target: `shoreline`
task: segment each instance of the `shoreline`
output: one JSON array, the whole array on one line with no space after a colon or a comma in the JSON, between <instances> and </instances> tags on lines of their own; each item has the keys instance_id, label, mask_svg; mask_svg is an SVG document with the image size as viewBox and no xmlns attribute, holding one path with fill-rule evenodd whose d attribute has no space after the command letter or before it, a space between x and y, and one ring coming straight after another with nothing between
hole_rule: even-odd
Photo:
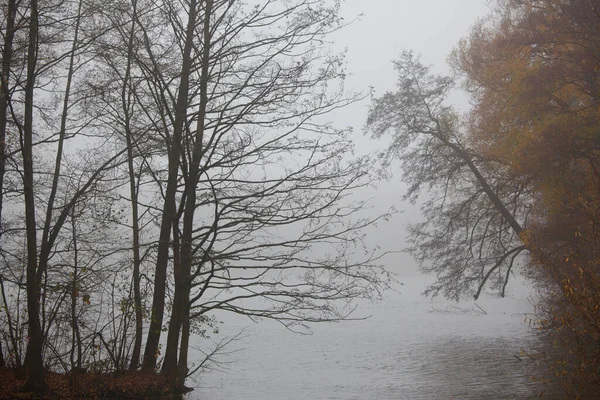
<instances>
[{"instance_id":1,"label":"shoreline","mask_svg":"<svg viewBox=\"0 0 600 400\"><path fill-rule=\"evenodd\" d=\"M12 369L0 368L0 400L17 399L38 399L42 400L59 399L117 399L121 400L182 399L183 394L188 393L193 389L182 392L176 391L169 377L157 373L133 372L100 373L96 372L67 374L51 372L46 372L46 383L48 387L47 393L42 396L35 395L34 393L21 391L27 379L26 375L18 377Z\"/></svg>"}]
</instances>

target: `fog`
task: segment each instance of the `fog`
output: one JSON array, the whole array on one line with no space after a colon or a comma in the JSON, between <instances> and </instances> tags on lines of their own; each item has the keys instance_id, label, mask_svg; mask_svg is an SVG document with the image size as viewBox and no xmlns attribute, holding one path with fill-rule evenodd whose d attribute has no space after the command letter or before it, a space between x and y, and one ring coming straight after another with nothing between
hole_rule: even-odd
<instances>
[{"instance_id":1,"label":"fog","mask_svg":"<svg viewBox=\"0 0 600 400\"><path fill-rule=\"evenodd\" d=\"M438 298L426 299L420 294L436 277L422 275L411 257L402 251L406 246L406 225L420 220L419 206L401 200L406 188L401 181L399 168L396 164L373 187L359 191L356 196L369 198L370 212L383 212L393 207L398 211L389 222L368 228L367 243L390 253L384 260L387 269L394 273L397 283L376 302L360 302L351 317L358 320L310 327L309 335L298 335L273 322L265 321L256 324L243 317L219 316L223 322L221 333L213 336L212 341L221 340L233 326L244 332L206 373L194 383L198 390L189 399L342 399L527 398L548 390L530 379L537 371L537 365L521 353L524 349L533 350L537 342L530 329L534 301L533 291L518 273L510 282L506 298L485 295L477 302L467 300L457 303ZM413 49L437 73L450 73L446 58L460 39L468 35L470 26L491 11L486 0L378 0L370 1L350 0L342 3L342 13L349 25L333 36L333 47L346 51L347 71L346 89L373 92L374 97L394 88L396 75L391 62L402 50ZM371 139L364 131L370 98L327 116L334 124L353 127L357 154L373 153L385 147L387 141ZM452 106L463 111L469 110L467 94L456 91L451 97Z\"/></svg>"},{"instance_id":2,"label":"fog","mask_svg":"<svg viewBox=\"0 0 600 400\"><path fill-rule=\"evenodd\" d=\"M413 50L420 55L424 63L431 65L434 71L443 74L451 74L447 58L462 37L467 36L471 26L490 12L487 0L439 0L429 1L407 0L374 0L367 3L359 0L350 0L342 3L342 12L349 25L334 35L333 42L334 48L347 52L346 58L348 75L346 85L349 90L373 91L373 96L380 96L387 91L394 90L397 76L392 64L402 50ZM381 246L384 251L399 251L405 248L405 225L420 220L419 207L401 200L407 188L401 181L399 165L389 171L389 177L376 183L376 191L368 191L364 195L371 199L371 203L377 210L385 210L394 206L399 212L389 224L379 226L370 232L373 244ZM374 140L364 132L370 98L332 114L331 120L341 126L351 126L355 133L356 152L360 154L377 152L386 146L386 139ZM397 254L386 263L388 269L399 274L399 278L421 276L412 260L406 254ZM452 105L461 110L467 110L469 106L467 94L457 90L451 97Z\"/></svg>"},{"instance_id":3,"label":"fog","mask_svg":"<svg viewBox=\"0 0 600 400\"><path fill-rule=\"evenodd\" d=\"M476 22L491 12L489 0L273 0L174 2L118 2L100 12L95 2L67 2L64 9L45 4L8 2L5 18L3 114L0 120L10 157L0 163L2 191L0 209L2 262L0 280L4 313L0 317L0 370L8 366L16 383L23 368L28 381L12 385L38 394L58 392L48 384L48 372L69 381L73 396L156 393L140 376L153 380L164 394L192 391L188 399L345 399L526 398L547 390L532 376L539 373L540 363L527 355L540 345L532 328L536 292L520 274L520 252L529 249L519 221L527 221L531 189L492 160L471 154L462 113L469 112L469 96L436 74L451 75L447 57ZM109 389L104 381L126 370L124 387ZM92 377L101 379L76 388L74 376ZM436 283L442 296L426 297L422 293ZM408 186L423 190L406 201ZM410 242L416 250L416 260L406 252ZM424 219L433 224L409 231Z\"/></svg>"}]
</instances>

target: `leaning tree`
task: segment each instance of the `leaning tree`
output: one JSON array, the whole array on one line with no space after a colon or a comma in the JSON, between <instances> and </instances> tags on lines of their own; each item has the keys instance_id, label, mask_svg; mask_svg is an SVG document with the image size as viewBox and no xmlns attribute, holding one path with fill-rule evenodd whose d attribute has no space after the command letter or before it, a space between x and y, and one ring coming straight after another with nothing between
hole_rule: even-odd
<instances>
[{"instance_id":1,"label":"leaning tree","mask_svg":"<svg viewBox=\"0 0 600 400\"><path fill-rule=\"evenodd\" d=\"M403 179L410 185L405 198L415 202L423 190L428 192L422 204L423 221L411 226L409 230L410 252L425 272L435 274L438 280L426 290L426 294L441 295L456 300L465 295L471 295L477 299L487 284L503 296L516 259L521 252L532 249L523 237L532 201L535 195L529 177L512 174L504 164L480 151L470 138L469 120L448 104L448 95L456 84L451 77L435 74L411 52L405 51L394 64L398 74L397 90L374 99L368 118L367 127L374 137L391 136L390 144L381 156L388 163L399 159L403 168Z\"/></svg>"}]
</instances>

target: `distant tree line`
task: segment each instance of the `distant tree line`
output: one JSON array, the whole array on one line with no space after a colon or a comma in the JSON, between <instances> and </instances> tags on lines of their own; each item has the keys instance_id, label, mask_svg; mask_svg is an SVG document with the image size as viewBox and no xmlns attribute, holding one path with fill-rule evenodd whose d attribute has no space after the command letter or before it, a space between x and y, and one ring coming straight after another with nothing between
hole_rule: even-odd
<instances>
[{"instance_id":1,"label":"distant tree line","mask_svg":"<svg viewBox=\"0 0 600 400\"><path fill-rule=\"evenodd\" d=\"M542 296L537 308L539 328L548 344L544 356L569 397L595 398L600 394L600 208L600 3L592 0L497 0L491 15L476 24L468 37L462 40L450 58L454 73L453 77L436 75L411 52L405 52L394 64L399 76L396 90L373 100L367 126L374 137L391 136L391 144L382 157L388 163L398 159L403 167L403 178L410 186L406 197L414 202L424 189L429 195L423 202L424 222L412 226L410 233L411 251L425 272L436 274L437 280L426 293L456 299L467 296L478 298L486 287L503 296L515 265L527 254L527 262L522 270L536 282ZM467 91L473 106L467 113L461 113L448 105L448 93L459 85Z\"/></svg>"}]
</instances>

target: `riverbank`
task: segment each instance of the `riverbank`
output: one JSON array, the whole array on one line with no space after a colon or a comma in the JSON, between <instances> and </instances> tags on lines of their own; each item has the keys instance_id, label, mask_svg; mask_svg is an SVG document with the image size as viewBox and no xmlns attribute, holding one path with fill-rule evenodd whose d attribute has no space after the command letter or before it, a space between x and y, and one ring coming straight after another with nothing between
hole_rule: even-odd
<instances>
[{"instance_id":1,"label":"riverbank","mask_svg":"<svg viewBox=\"0 0 600 400\"><path fill-rule=\"evenodd\" d=\"M42 397L36 396L32 393L21 392L27 377L17 377L13 371L8 369L0 369L0 400L17 399L38 399L42 400L49 399L118 399L122 400L163 399L176 399L181 397L174 392L169 378L161 375L137 372L133 373L116 373L106 374L96 373L62 374L48 372L46 376L46 382L48 386L48 393Z\"/></svg>"}]
</instances>

